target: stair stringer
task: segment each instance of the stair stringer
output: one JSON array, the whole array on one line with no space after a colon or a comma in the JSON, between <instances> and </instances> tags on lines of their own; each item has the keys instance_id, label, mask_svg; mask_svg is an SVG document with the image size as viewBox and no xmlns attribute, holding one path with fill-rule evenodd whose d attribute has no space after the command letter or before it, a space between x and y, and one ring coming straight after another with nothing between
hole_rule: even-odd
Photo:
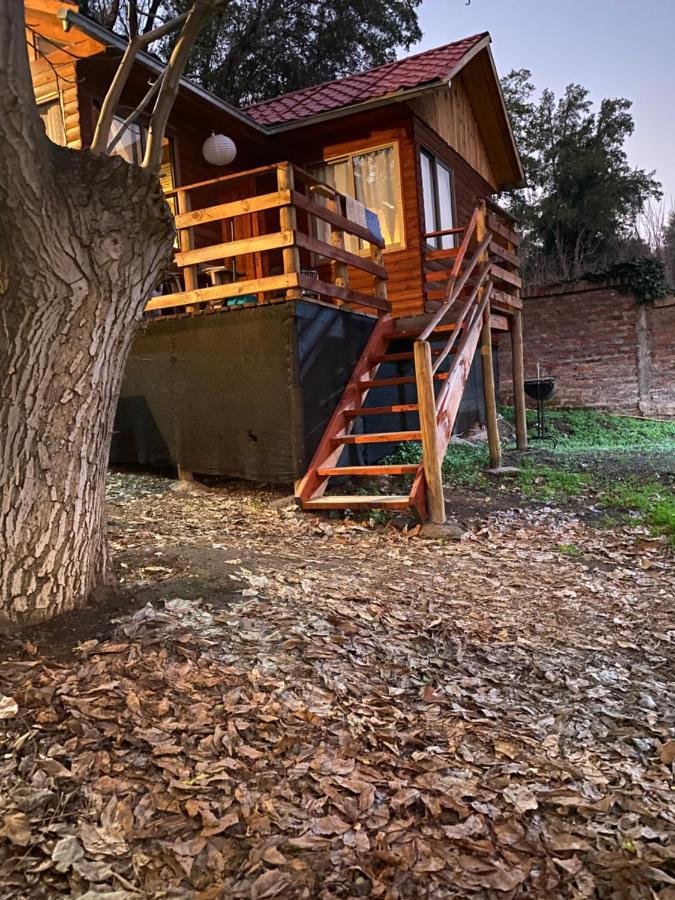
<instances>
[{"instance_id":1,"label":"stair stringer","mask_svg":"<svg viewBox=\"0 0 675 900\"><path fill-rule=\"evenodd\" d=\"M378 319L359 360L328 423L306 473L297 486L294 494L301 502L321 497L325 491L330 476L318 476L318 469L330 468L335 466L343 450L343 445L335 445L335 438L351 433L356 420L346 415L348 411L362 407L370 388L361 387L361 382L373 381L380 364L371 361L372 357L383 356L388 343L387 331L391 330L392 318L389 314Z\"/></svg>"},{"instance_id":2,"label":"stair stringer","mask_svg":"<svg viewBox=\"0 0 675 900\"><path fill-rule=\"evenodd\" d=\"M484 303L478 313L467 327L453 362L446 384L443 389L445 393L445 398L437 416L438 451L441 463L443 459L452 435L452 431L469 375L470 370L480 338L483 322Z\"/></svg>"}]
</instances>

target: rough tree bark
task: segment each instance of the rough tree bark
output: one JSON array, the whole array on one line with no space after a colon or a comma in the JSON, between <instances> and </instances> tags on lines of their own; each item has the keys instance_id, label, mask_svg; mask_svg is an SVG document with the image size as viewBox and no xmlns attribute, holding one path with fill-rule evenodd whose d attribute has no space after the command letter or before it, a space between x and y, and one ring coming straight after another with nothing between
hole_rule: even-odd
<instances>
[{"instance_id":1,"label":"rough tree bark","mask_svg":"<svg viewBox=\"0 0 675 900\"><path fill-rule=\"evenodd\" d=\"M57 147L47 139L35 105L24 37L22 0L0 0L0 627L10 628L47 619L65 610L82 606L94 591L112 579L105 539L105 477L116 403L127 354L147 300L171 256L174 228L154 171L128 165L121 159Z\"/></svg>"}]
</instances>

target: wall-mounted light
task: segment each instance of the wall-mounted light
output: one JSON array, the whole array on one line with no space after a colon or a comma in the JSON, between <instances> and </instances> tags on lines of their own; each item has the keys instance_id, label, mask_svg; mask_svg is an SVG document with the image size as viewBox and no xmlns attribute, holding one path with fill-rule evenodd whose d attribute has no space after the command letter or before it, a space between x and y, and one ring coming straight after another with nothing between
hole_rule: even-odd
<instances>
[{"instance_id":1,"label":"wall-mounted light","mask_svg":"<svg viewBox=\"0 0 675 900\"><path fill-rule=\"evenodd\" d=\"M203 145L202 152L206 161L212 165L221 166L227 165L235 159L237 152L236 145L232 139L222 134L216 134L214 131L205 141Z\"/></svg>"}]
</instances>

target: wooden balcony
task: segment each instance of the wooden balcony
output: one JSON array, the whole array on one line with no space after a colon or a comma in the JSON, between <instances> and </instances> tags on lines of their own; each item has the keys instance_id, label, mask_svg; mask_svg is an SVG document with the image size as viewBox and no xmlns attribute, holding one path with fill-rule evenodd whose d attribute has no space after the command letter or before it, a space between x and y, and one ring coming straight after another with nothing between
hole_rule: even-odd
<instances>
[{"instance_id":1,"label":"wooden balcony","mask_svg":"<svg viewBox=\"0 0 675 900\"><path fill-rule=\"evenodd\" d=\"M382 261L384 242L365 227L349 218L346 212L352 200L293 164L285 162L181 187L166 195L174 205L178 245L174 267L160 293L147 304L146 312L163 310L178 313L194 313L219 308L260 304L303 298L316 299L377 314L390 310L386 295L387 274ZM353 277L358 281L358 291L350 283Z\"/></svg>"}]
</instances>

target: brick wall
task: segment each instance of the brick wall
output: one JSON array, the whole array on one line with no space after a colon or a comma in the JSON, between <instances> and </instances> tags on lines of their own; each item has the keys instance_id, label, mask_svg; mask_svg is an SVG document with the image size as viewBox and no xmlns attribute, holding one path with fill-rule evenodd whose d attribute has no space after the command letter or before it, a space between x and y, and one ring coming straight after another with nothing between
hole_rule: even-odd
<instances>
[{"instance_id":1,"label":"brick wall","mask_svg":"<svg viewBox=\"0 0 675 900\"><path fill-rule=\"evenodd\" d=\"M524 352L525 378L536 377L539 362L542 374L556 376L556 404L562 406L591 407L632 414L675 416L675 298L639 305L633 295L621 293L616 287L580 282L572 285L554 285L527 291L523 294ZM502 338L500 349L500 390L503 402L510 402L512 397L512 380L510 348Z\"/></svg>"}]
</instances>

